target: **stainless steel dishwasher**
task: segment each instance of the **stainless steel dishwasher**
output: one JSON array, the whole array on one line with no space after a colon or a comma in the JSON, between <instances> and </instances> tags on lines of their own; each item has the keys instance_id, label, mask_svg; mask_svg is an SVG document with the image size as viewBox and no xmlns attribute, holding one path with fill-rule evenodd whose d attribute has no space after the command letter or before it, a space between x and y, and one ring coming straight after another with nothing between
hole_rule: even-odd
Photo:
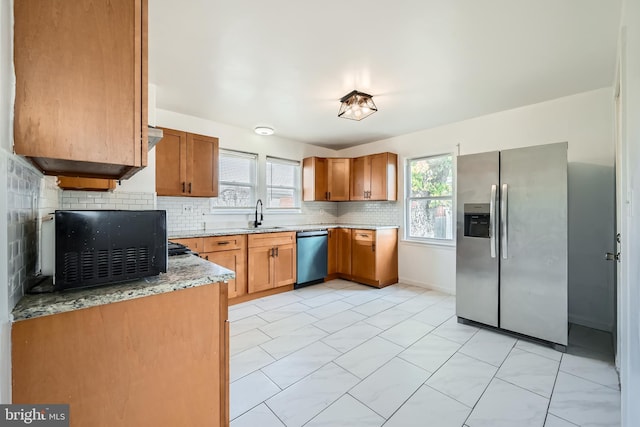
<instances>
[{"instance_id":1,"label":"stainless steel dishwasher","mask_svg":"<svg viewBox=\"0 0 640 427\"><path fill-rule=\"evenodd\" d=\"M327 243L328 239L328 230L315 230L313 231L305 231L296 233L297 247L297 280L294 288L297 288L322 282L327 275L328 249Z\"/></svg>"}]
</instances>

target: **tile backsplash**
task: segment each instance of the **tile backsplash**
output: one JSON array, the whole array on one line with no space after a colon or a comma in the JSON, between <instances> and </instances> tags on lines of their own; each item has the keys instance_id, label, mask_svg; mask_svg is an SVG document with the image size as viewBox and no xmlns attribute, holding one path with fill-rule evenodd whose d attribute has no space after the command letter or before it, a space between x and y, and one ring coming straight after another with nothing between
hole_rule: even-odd
<instances>
[{"instance_id":1,"label":"tile backsplash","mask_svg":"<svg viewBox=\"0 0 640 427\"><path fill-rule=\"evenodd\" d=\"M126 192L120 191L108 192L86 191L63 191L60 203L60 209L70 210L75 209L107 209L130 210L149 210L156 209L156 198L155 193L147 192Z\"/></svg>"},{"instance_id":2,"label":"tile backsplash","mask_svg":"<svg viewBox=\"0 0 640 427\"><path fill-rule=\"evenodd\" d=\"M403 223L402 212L402 201L394 202L338 202L337 222L343 224L391 225L399 225Z\"/></svg>"}]
</instances>

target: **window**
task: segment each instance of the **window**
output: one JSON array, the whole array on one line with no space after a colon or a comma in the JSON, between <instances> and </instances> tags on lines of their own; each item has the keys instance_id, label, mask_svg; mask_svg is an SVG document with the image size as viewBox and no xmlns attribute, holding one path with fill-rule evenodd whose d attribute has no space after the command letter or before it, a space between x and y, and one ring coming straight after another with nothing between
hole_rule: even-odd
<instances>
[{"instance_id":1,"label":"window","mask_svg":"<svg viewBox=\"0 0 640 427\"><path fill-rule=\"evenodd\" d=\"M220 150L219 155L219 196L212 201L212 207L219 208L253 208L256 202L257 164L257 154L228 150Z\"/></svg>"},{"instance_id":2,"label":"window","mask_svg":"<svg viewBox=\"0 0 640 427\"><path fill-rule=\"evenodd\" d=\"M408 159L406 172L407 180L406 186L407 190L406 207L407 222L406 233L408 239L453 240L453 158L451 154L437 156Z\"/></svg>"},{"instance_id":3,"label":"window","mask_svg":"<svg viewBox=\"0 0 640 427\"><path fill-rule=\"evenodd\" d=\"M266 165L267 205L268 208L286 208L291 209L300 207L301 170L299 161L288 160L271 157L267 157Z\"/></svg>"}]
</instances>

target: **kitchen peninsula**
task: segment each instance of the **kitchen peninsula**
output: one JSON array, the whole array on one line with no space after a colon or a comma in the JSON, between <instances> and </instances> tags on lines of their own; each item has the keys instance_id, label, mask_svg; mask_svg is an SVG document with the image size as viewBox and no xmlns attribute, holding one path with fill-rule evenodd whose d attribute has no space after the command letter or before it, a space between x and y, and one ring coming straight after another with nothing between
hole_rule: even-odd
<instances>
[{"instance_id":1,"label":"kitchen peninsula","mask_svg":"<svg viewBox=\"0 0 640 427\"><path fill-rule=\"evenodd\" d=\"M24 296L13 311L12 339L13 377L13 403L69 403L71 426L103 426L126 425L149 426L200 425L228 425L228 359L227 282L235 277L234 272L191 255L169 257L167 273L127 283L89 289Z\"/></svg>"}]
</instances>

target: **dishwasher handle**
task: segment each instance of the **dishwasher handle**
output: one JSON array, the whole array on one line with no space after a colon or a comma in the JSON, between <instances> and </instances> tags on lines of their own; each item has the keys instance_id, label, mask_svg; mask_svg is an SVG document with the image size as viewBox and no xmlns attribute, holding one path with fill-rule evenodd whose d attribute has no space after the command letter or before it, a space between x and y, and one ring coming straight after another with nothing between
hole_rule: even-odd
<instances>
[{"instance_id":1,"label":"dishwasher handle","mask_svg":"<svg viewBox=\"0 0 640 427\"><path fill-rule=\"evenodd\" d=\"M301 238L324 236L328 236L328 231L326 230L315 230L311 231L307 231L297 232L296 236L298 239Z\"/></svg>"}]
</instances>

